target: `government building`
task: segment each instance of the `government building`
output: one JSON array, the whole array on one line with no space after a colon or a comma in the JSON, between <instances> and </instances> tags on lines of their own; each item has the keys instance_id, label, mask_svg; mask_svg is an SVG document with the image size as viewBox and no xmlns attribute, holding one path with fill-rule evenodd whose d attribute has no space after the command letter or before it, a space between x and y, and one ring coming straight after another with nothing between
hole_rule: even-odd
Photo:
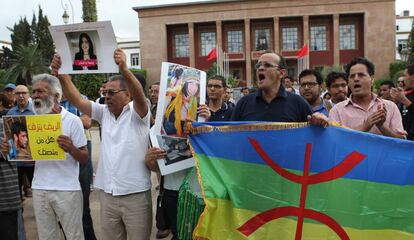
<instances>
[{"instance_id":1,"label":"government building","mask_svg":"<svg viewBox=\"0 0 414 240\"><path fill-rule=\"evenodd\" d=\"M310 68L321 69L325 66L343 66L354 57L366 57L376 64L376 79L388 74L389 64L395 60L395 0L228 0L219 1L202 1L183 4L156 5L136 7L133 9L138 13L140 30L141 66L147 70L149 82L159 81L161 61L178 63L207 71L215 61L207 61L207 55L217 45L229 54L229 72L238 79L239 86L252 86L255 78L254 65L264 51L270 49L282 54L286 58L288 67L287 71L290 76L297 77L297 52L306 42L310 43Z\"/></svg>"}]
</instances>

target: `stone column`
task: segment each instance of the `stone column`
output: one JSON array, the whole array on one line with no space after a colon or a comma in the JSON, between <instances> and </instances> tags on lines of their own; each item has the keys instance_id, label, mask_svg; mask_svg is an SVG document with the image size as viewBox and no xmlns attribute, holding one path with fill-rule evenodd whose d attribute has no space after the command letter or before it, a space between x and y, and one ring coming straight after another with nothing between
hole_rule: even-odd
<instances>
[{"instance_id":1,"label":"stone column","mask_svg":"<svg viewBox=\"0 0 414 240\"><path fill-rule=\"evenodd\" d=\"M334 14L333 17L333 50L334 62L334 66L339 66L340 64L340 57L339 40L340 42L339 35L339 14Z\"/></svg>"},{"instance_id":2,"label":"stone column","mask_svg":"<svg viewBox=\"0 0 414 240\"><path fill-rule=\"evenodd\" d=\"M308 42L309 38L309 16L303 16L303 43L302 45L306 44ZM300 48L303 46L298 46L300 50Z\"/></svg>"},{"instance_id":3,"label":"stone column","mask_svg":"<svg viewBox=\"0 0 414 240\"><path fill-rule=\"evenodd\" d=\"M245 57L246 77L246 85L249 87L253 86L252 85L252 78L251 59L251 40L250 34L250 19L246 19L244 20L245 28Z\"/></svg>"},{"instance_id":4,"label":"stone column","mask_svg":"<svg viewBox=\"0 0 414 240\"><path fill-rule=\"evenodd\" d=\"M194 27L194 23L188 23L189 42L189 59L190 67L195 67L195 55L196 57L195 50L195 40Z\"/></svg>"},{"instance_id":5,"label":"stone column","mask_svg":"<svg viewBox=\"0 0 414 240\"><path fill-rule=\"evenodd\" d=\"M221 20L217 20L216 23L216 34L217 38L216 39L216 43L219 48L223 50L223 46L222 42L223 44L222 29L222 22Z\"/></svg>"},{"instance_id":6,"label":"stone column","mask_svg":"<svg viewBox=\"0 0 414 240\"><path fill-rule=\"evenodd\" d=\"M281 52L280 45L280 36L279 27L280 29L279 21L279 17L274 17L274 24L273 29L274 35L273 40L274 38L274 50L276 53L280 53Z\"/></svg>"}]
</instances>

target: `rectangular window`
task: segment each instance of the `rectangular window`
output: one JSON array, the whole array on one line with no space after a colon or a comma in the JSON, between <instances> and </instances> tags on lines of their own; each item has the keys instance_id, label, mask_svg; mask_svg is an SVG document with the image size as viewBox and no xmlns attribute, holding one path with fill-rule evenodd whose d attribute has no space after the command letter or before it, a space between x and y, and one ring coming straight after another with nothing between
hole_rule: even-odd
<instances>
[{"instance_id":1,"label":"rectangular window","mask_svg":"<svg viewBox=\"0 0 414 240\"><path fill-rule=\"evenodd\" d=\"M216 33L214 32L201 32L200 36L201 40L201 56L207 56L214 47L215 49L216 43Z\"/></svg>"},{"instance_id":2,"label":"rectangular window","mask_svg":"<svg viewBox=\"0 0 414 240\"><path fill-rule=\"evenodd\" d=\"M176 33L175 35L174 33L175 51L175 57L179 58L180 57L188 57L189 55L189 37L188 33Z\"/></svg>"},{"instance_id":3,"label":"rectangular window","mask_svg":"<svg viewBox=\"0 0 414 240\"><path fill-rule=\"evenodd\" d=\"M310 46L312 51L323 51L327 50L327 35L326 26L311 26L310 29Z\"/></svg>"},{"instance_id":4,"label":"rectangular window","mask_svg":"<svg viewBox=\"0 0 414 240\"><path fill-rule=\"evenodd\" d=\"M255 32L255 50L258 51L267 50L269 49L270 39L270 29L256 29Z\"/></svg>"},{"instance_id":5,"label":"rectangular window","mask_svg":"<svg viewBox=\"0 0 414 240\"><path fill-rule=\"evenodd\" d=\"M131 66L139 66L139 53L134 53L132 54L131 55Z\"/></svg>"},{"instance_id":6,"label":"rectangular window","mask_svg":"<svg viewBox=\"0 0 414 240\"><path fill-rule=\"evenodd\" d=\"M282 30L282 49L285 50L297 50L298 48L298 28L296 27L283 27Z\"/></svg>"},{"instance_id":7,"label":"rectangular window","mask_svg":"<svg viewBox=\"0 0 414 240\"><path fill-rule=\"evenodd\" d=\"M356 49L356 26L353 24L347 24L345 25L341 25L339 26L340 36L340 50L355 49Z\"/></svg>"},{"instance_id":8,"label":"rectangular window","mask_svg":"<svg viewBox=\"0 0 414 240\"><path fill-rule=\"evenodd\" d=\"M242 53L243 51L243 34L242 30L233 30L227 32L227 49L228 53Z\"/></svg>"},{"instance_id":9,"label":"rectangular window","mask_svg":"<svg viewBox=\"0 0 414 240\"><path fill-rule=\"evenodd\" d=\"M398 52L401 53L401 51L407 49L408 47L407 42L408 44L408 40L406 39L399 39L398 42Z\"/></svg>"}]
</instances>

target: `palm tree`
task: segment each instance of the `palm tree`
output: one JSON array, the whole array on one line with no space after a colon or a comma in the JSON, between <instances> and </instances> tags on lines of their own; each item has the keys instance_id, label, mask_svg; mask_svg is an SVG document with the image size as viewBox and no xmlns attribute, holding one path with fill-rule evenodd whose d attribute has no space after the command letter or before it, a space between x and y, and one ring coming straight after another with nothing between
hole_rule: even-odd
<instances>
[{"instance_id":1,"label":"palm tree","mask_svg":"<svg viewBox=\"0 0 414 240\"><path fill-rule=\"evenodd\" d=\"M31 85L33 75L48 72L48 68L46 63L42 56L42 52L38 47L38 45L30 45L26 46L22 45L18 45L13 53L13 56L11 60L11 67L7 71L4 77L8 82L12 82L19 83L27 85Z\"/></svg>"}]
</instances>

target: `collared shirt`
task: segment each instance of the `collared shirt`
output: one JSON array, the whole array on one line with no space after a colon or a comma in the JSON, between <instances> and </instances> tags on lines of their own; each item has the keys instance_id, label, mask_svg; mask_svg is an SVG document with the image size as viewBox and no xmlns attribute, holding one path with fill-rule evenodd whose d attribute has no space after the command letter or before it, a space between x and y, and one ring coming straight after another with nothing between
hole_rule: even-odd
<instances>
[{"instance_id":1,"label":"collared shirt","mask_svg":"<svg viewBox=\"0 0 414 240\"><path fill-rule=\"evenodd\" d=\"M66 160L62 161L38 161L35 166L34 176L32 186L33 189L46 190L69 191L77 191L81 190L79 180L79 163L69 154L65 152ZM78 148L86 146L87 142L84 134L82 122L79 118L62 107L61 106L62 126L62 134L70 137L74 146Z\"/></svg>"},{"instance_id":2,"label":"collared shirt","mask_svg":"<svg viewBox=\"0 0 414 240\"><path fill-rule=\"evenodd\" d=\"M321 104L319 106L313 107L312 108L312 109L314 113L317 112L324 114L326 116L328 116L329 112L325 103L324 99L321 98Z\"/></svg>"},{"instance_id":3,"label":"collared shirt","mask_svg":"<svg viewBox=\"0 0 414 240\"><path fill-rule=\"evenodd\" d=\"M387 111L386 119L384 125L398 132L404 132L401 115L396 104L390 101L379 98L374 94L367 110L363 109L362 107L352 101L352 97L346 100L336 104L331 110L329 114L329 119L336 121L352 129L356 129L361 126L367 118L378 110L378 108L384 104ZM381 131L374 125L369 132L375 134L382 135Z\"/></svg>"},{"instance_id":4,"label":"collared shirt","mask_svg":"<svg viewBox=\"0 0 414 240\"><path fill-rule=\"evenodd\" d=\"M25 108L22 110L20 110L18 106L15 106L8 111L7 115L20 115L18 116L25 115L35 115L34 111L33 110L31 101L29 101Z\"/></svg>"},{"instance_id":5,"label":"collared shirt","mask_svg":"<svg viewBox=\"0 0 414 240\"><path fill-rule=\"evenodd\" d=\"M211 115L209 121L228 121L230 120L233 109L228 103L224 102L223 101L221 108L219 109L215 112L211 110L210 109Z\"/></svg>"},{"instance_id":6,"label":"collared shirt","mask_svg":"<svg viewBox=\"0 0 414 240\"><path fill-rule=\"evenodd\" d=\"M404 129L408 132L407 139L410 140L414 140L414 91L408 91L410 92L406 92L406 97L413 103L408 107L401 103L398 104L400 111L402 115Z\"/></svg>"},{"instance_id":7,"label":"collared shirt","mask_svg":"<svg viewBox=\"0 0 414 240\"><path fill-rule=\"evenodd\" d=\"M144 159L149 145L150 110L148 106L148 111L146 116L141 118L133 107L133 101L124 106L122 113L117 118L111 113L106 105L91 102L92 110L92 118L100 123L102 128L102 137L99 160L95 181L95 186L114 196L125 195L149 190L151 186L150 177L150 172L146 166Z\"/></svg>"},{"instance_id":8,"label":"collared shirt","mask_svg":"<svg viewBox=\"0 0 414 240\"><path fill-rule=\"evenodd\" d=\"M259 121L282 122L307 122L307 116L313 114L310 106L301 96L285 91L285 88L281 84L277 96L268 104L262 97L262 91L259 89L256 93L248 95L239 100L233 112L231 120L234 121Z\"/></svg>"}]
</instances>

